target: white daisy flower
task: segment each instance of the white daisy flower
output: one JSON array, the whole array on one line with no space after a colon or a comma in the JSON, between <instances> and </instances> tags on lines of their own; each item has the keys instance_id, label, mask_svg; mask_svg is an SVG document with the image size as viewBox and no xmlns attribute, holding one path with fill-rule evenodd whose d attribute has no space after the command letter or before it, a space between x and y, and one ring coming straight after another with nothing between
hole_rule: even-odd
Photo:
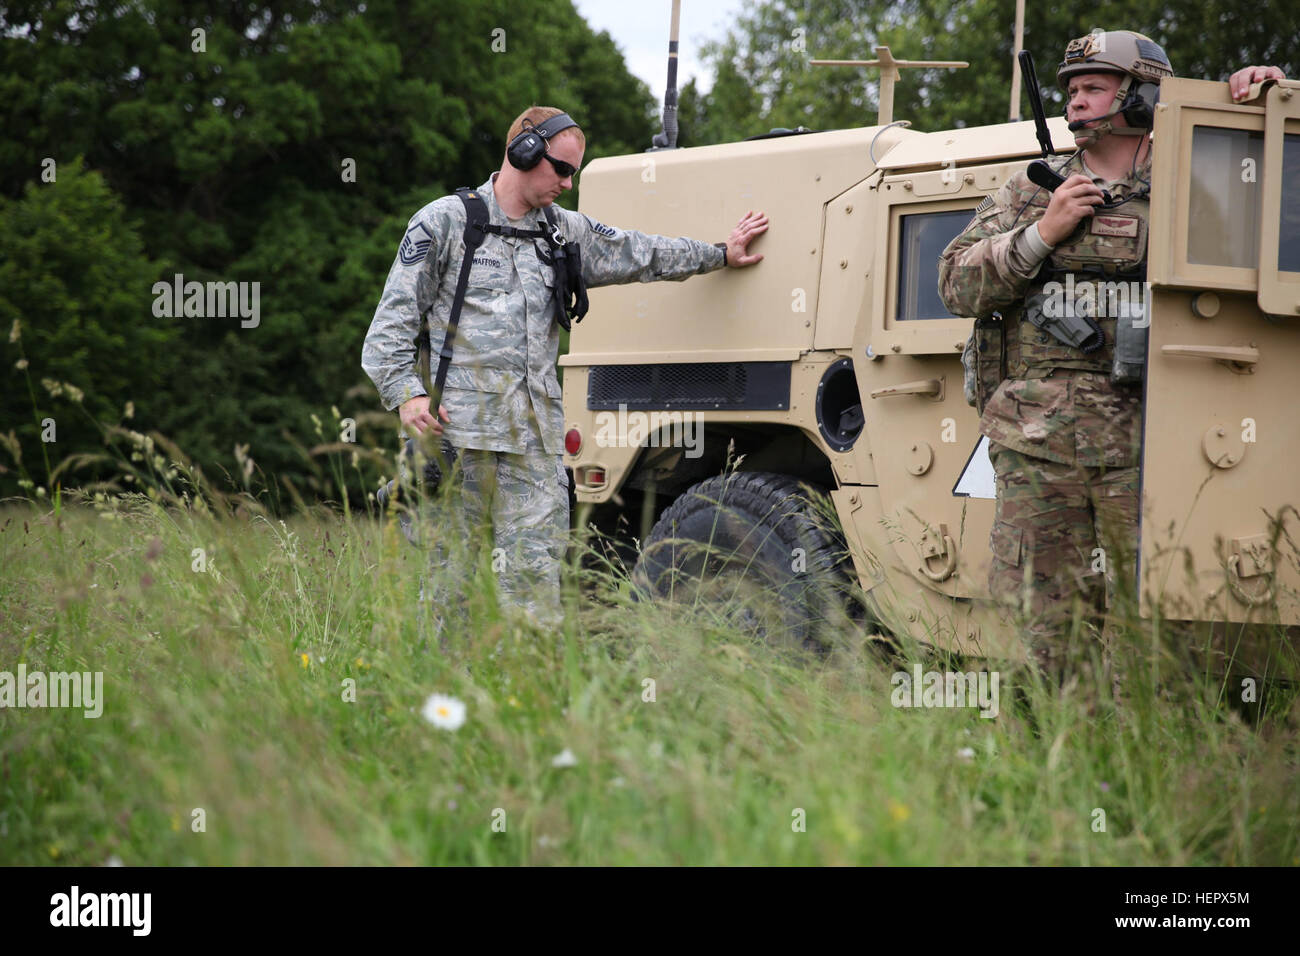
<instances>
[{"instance_id":1,"label":"white daisy flower","mask_svg":"<svg viewBox=\"0 0 1300 956\"><path fill-rule=\"evenodd\" d=\"M438 728L453 731L459 728L464 723L466 714L466 707L463 702L455 698L439 694L431 694L423 707L422 713L426 720Z\"/></svg>"},{"instance_id":2,"label":"white daisy flower","mask_svg":"<svg viewBox=\"0 0 1300 956\"><path fill-rule=\"evenodd\" d=\"M566 768L578 765L578 760L569 748L565 748L562 752L554 757L551 762L552 767L559 768Z\"/></svg>"}]
</instances>

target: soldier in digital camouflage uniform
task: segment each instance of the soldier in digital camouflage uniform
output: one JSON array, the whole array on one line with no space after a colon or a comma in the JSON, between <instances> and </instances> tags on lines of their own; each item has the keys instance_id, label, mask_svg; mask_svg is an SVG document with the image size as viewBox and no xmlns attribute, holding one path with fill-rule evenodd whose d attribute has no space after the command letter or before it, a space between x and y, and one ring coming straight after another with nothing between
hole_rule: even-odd
<instances>
[{"instance_id":1,"label":"soldier in digital camouflage uniform","mask_svg":"<svg viewBox=\"0 0 1300 956\"><path fill-rule=\"evenodd\" d=\"M464 548L486 524L493 526L493 565L503 602L520 607L542 625L553 626L560 621L559 574L569 526L568 484L561 458L563 442L561 391L556 371L559 331L555 318L555 275L546 241L489 234L475 253L437 420L430 412L428 395L416 371L416 338L422 314L433 304L428 327L435 357L443 340L464 251L465 208L454 194L431 202L411 218L365 341L362 363L389 411L397 407L407 432L440 434L456 462L448 478L459 490L438 509L427 513L423 540L430 550L431 578L422 595L430 601L437 629L456 602L455 583L472 573ZM606 226L582 214L554 207L566 242L580 245L583 276L588 286L685 278L727 266L747 267L763 257L748 252L748 243L767 230L767 216L752 212L743 217L724 244L664 237ZM527 229L547 226L542 210L572 186L586 146L583 132L575 125L550 136L544 158L530 169L516 169L508 160L479 189L492 223ZM563 111L533 106L514 121L506 142L511 142L529 124L536 127Z\"/></svg>"},{"instance_id":2,"label":"soldier in digital camouflage uniform","mask_svg":"<svg viewBox=\"0 0 1300 956\"><path fill-rule=\"evenodd\" d=\"M1142 412L1141 359L1134 374L1113 376L1117 322L1126 310L1122 300L1108 292L1117 282L1145 293L1150 150L1149 129L1134 128L1127 120L1141 112L1123 111L1130 93L1173 73L1162 48L1138 33L1115 31L1072 40L1057 74L1079 151L1051 164L1066 181L1050 194L1019 172L978 208L970 226L945 249L940 262L940 294L952 313L979 318L965 361L976 379L974 391L998 483L989 585L992 596L1021 611L1035 659L1046 672L1060 674L1064 663L1066 630L1076 599L1094 614L1114 591L1116 569L1129 570L1136 545ZM1051 296L1058 314L1072 275L1075 290L1090 289L1102 345L1086 353L1033 323ZM1239 100L1251 82L1284 76L1276 67L1246 67L1229 80L1233 96ZM1112 203L1103 209L1103 189L1111 193Z\"/></svg>"}]
</instances>

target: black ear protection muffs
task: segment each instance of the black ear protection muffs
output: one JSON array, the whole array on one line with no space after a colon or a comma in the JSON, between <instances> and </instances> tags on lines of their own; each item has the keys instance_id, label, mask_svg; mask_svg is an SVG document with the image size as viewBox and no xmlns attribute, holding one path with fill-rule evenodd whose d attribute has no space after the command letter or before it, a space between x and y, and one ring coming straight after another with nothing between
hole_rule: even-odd
<instances>
[{"instance_id":1,"label":"black ear protection muffs","mask_svg":"<svg viewBox=\"0 0 1300 956\"><path fill-rule=\"evenodd\" d=\"M524 129L507 146L507 159L512 166L521 170L529 170L538 165L547 149L547 141L563 130L578 126L565 112L546 120L539 126L535 126L528 120L524 121Z\"/></svg>"}]
</instances>

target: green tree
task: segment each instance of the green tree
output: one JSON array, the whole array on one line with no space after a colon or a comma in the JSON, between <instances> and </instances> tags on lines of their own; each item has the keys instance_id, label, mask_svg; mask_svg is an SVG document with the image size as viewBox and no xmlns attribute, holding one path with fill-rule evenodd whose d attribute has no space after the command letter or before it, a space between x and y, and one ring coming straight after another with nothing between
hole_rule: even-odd
<instances>
[{"instance_id":1,"label":"green tree","mask_svg":"<svg viewBox=\"0 0 1300 956\"><path fill-rule=\"evenodd\" d=\"M683 142L699 145L738 139L779 126L825 129L875 125L879 72L873 68L809 67L808 59L873 59L875 46L886 44L899 59L967 60L969 69L905 70L895 90L894 119L910 119L917 129L932 130L1008 121L1012 63L1015 0L906 0L900 4L873 0L766 0L746 10L725 37L705 47L704 58L714 72L714 85L706 96L690 85L682 97ZM1189 0L1101 0L1086 7L1029 3L1025 15L1025 47L1035 53L1049 114L1063 111L1063 97L1054 85L1055 68L1069 39L1094 29L1135 29L1163 44L1178 75L1223 80L1240 65L1277 64L1293 77L1300 63L1293 38L1300 34L1300 8L1280 0L1264 0L1242 17L1223 4L1206 4ZM1020 115L1030 116L1025 100Z\"/></svg>"},{"instance_id":2,"label":"green tree","mask_svg":"<svg viewBox=\"0 0 1300 956\"><path fill-rule=\"evenodd\" d=\"M140 319L149 314L155 267L143 253L143 243L116 196L96 171L83 171L77 159L51 168L53 182L29 183L21 199L0 198L0 324L7 334L2 341L5 374L0 377L0 430L14 432L24 468L39 484L48 484L50 470L70 454L102 451L102 432L77 406L99 423L116 423L122 419L125 401L135 398L146 416L153 409L165 380L162 367L141 357L163 355L175 341L175 331ZM42 421L54 420L54 443L44 448ZM13 494L19 471L12 469L5 475L4 491Z\"/></svg>"}]
</instances>

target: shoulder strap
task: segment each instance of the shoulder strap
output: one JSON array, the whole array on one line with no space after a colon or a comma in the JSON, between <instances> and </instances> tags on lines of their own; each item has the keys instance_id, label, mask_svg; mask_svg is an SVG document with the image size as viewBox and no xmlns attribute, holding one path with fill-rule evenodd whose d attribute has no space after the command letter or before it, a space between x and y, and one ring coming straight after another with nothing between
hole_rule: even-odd
<instances>
[{"instance_id":1,"label":"shoulder strap","mask_svg":"<svg viewBox=\"0 0 1300 956\"><path fill-rule=\"evenodd\" d=\"M418 347L421 376L424 380L430 399L430 411L436 418L453 352L454 342L463 305L474 253L481 244L490 228L488 210L485 202L475 189L460 187L455 192L465 207L466 219L464 234L464 252L445 335L442 345L435 379L431 385L428 380L430 347L427 312L422 318Z\"/></svg>"},{"instance_id":2,"label":"shoulder strap","mask_svg":"<svg viewBox=\"0 0 1300 956\"><path fill-rule=\"evenodd\" d=\"M454 191L465 207L464 253L434 381L429 384L429 358L431 350L428 329L428 314L423 315L417 344L420 374L430 398L431 413L436 417L452 355L460 315L462 310L474 253L489 233L520 238L540 238L549 235L546 230L527 230L491 224L486 203L476 189L461 187Z\"/></svg>"}]
</instances>

